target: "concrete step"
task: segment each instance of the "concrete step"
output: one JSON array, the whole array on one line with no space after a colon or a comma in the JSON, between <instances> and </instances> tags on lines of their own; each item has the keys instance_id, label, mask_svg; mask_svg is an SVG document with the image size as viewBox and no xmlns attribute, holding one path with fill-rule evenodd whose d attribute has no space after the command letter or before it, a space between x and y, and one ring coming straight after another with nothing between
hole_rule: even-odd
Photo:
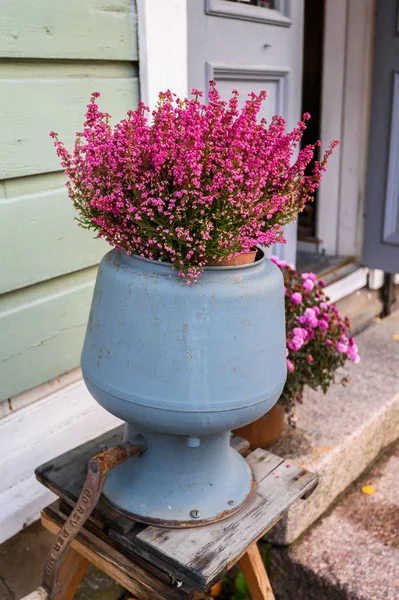
<instances>
[{"instance_id":1,"label":"concrete step","mask_svg":"<svg viewBox=\"0 0 399 600\"><path fill-rule=\"evenodd\" d=\"M399 598L399 444L385 453L371 469L359 479L322 519L305 536L288 548L274 547L270 552L271 570L278 573L273 580L273 587L277 600L394 600Z\"/></svg>"},{"instance_id":2,"label":"concrete step","mask_svg":"<svg viewBox=\"0 0 399 600\"><path fill-rule=\"evenodd\" d=\"M348 367L350 382L345 388L338 384L334 385L326 395L308 389L303 405L298 406L297 414L298 420L297 429L293 430L287 426L279 441L271 449L272 453L289 458L305 468L319 474L321 483L307 501L298 502L266 537L274 544L284 545L292 543L329 508L332 503L373 461L383 449L399 437L399 311L376 323L357 336L361 360L360 364Z\"/></svg>"}]
</instances>

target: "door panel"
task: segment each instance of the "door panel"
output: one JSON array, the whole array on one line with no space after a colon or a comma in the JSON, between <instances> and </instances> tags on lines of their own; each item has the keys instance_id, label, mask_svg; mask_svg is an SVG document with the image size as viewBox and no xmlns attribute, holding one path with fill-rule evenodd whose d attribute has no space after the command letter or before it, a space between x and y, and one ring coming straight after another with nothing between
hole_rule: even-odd
<instances>
[{"instance_id":1,"label":"door panel","mask_svg":"<svg viewBox=\"0 0 399 600\"><path fill-rule=\"evenodd\" d=\"M261 115L269 119L275 114L280 114L286 118L288 128L293 128L300 117L301 108L302 60L303 15L303 1L275 0L269 4L274 8L267 8L225 0L188 0L188 72L189 88L208 90L209 80L215 80L224 99L229 98L233 89L240 91L240 104L244 103L248 93L265 90L269 93ZM278 248L277 253L291 262L295 262L296 242L296 228L291 226L287 231L287 244Z\"/></svg>"},{"instance_id":2,"label":"door panel","mask_svg":"<svg viewBox=\"0 0 399 600\"><path fill-rule=\"evenodd\" d=\"M364 246L364 261L367 266L393 273L399 273L399 96L399 0L379 0L377 7L376 34L374 68L373 97L371 115L370 137Z\"/></svg>"}]
</instances>

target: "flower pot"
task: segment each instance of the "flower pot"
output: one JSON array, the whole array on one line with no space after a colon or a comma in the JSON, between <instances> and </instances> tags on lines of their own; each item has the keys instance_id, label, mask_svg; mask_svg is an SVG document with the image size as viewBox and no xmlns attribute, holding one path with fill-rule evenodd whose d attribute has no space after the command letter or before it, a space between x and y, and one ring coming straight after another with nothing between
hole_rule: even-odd
<instances>
[{"instance_id":1,"label":"flower pot","mask_svg":"<svg viewBox=\"0 0 399 600\"><path fill-rule=\"evenodd\" d=\"M208 260L208 266L239 266L249 264L255 261L255 258L257 254L257 249L252 251L242 253L230 258L226 258L218 261L213 259Z\"/></svg>"},{"instance_id":2,"label":"flower pot","mask_svg":"<svg viewBox=\"0 0 399 600\"><path fill-rule=\"evenodd\" d=\"M234 433L249 441L251 449L262 448L267 448L277 441L283 430L285 422L285 409L280 403L276 403L270 410L270 411L253 422L249 424L234 430Z\"/></svg>"},{"instance_id":3,"label":"flower pot","mask_svg":"<svg viewBox=\"0 0 399 600\"><path fill-rule=\"evenodd\" d=\"M114 249L104 257L99 268L81 361L84 380L93 397L107 410L126 422L125 441L145 438L147 449L139 458L133 457L109 473L104 490L104 499L121 512L141 522L169 526L196 526L229 516L247 500L254 487L252 474L245 460L230 447L230 430L240 427L264 415L276 402L283 388L286 375L283 282L281 271L260 252L260 260L243 266L207 267L197 283L189 286L168 263L149 261Z\"/></svg>"}]
</instances>

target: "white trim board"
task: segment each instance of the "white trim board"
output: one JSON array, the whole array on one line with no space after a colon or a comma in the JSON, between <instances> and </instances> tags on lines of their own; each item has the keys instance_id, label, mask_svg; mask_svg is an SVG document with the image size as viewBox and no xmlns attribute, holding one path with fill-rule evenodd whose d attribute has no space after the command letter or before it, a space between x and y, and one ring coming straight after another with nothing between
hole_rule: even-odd
<instances>
[{"instance_id":1,"label":"white trim board","mask_svg":"<svg viewBox=\"0 0 399 600\"><path fill-rule=\"evenodd\" d=\"M0 455L2 459L0 466L0 543L14 535L27 524L38 518L40 510L50 502L53 496L42 486L34 480L34 469L49 460L65 452L118 426L121 422L103 409L91 398L82 379L46 397L0 420Z\"/></svg>"},{"instance_id":2,"label":"white trim board","mask_svg":"<svg viewBox=\"0 0 399 600\"><path fill-rule=\"evenodd\" d=\"M368 282L368 275L369 269L365 267L361 267L333 283L327 286L324 291L330 299L330 301L334 303L362 288L367 286Z\"/></svg>"},{"instance_id":3,"label":"white trim board","mask_svg":"<svg viewBox=\"0 0 399 600\"><path fill-rule=\"evenodd\" d=\"M151 110L155 107L159 92L169 89L182 98L188 96L188 56L187 25L187 0L137 0L139 57L140 87L140 98Z\"/></svg>"}]
</instances>

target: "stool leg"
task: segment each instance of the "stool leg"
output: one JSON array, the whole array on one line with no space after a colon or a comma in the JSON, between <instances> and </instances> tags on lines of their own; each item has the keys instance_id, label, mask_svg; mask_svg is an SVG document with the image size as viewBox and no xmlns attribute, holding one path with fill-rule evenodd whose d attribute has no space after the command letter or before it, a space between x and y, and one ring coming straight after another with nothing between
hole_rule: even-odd
<instances>
[{"instance_id":1,"label":"stool leg","mask_svg":"<svg viewBox=\"0 0 399 600\"><path fill-rule=\"evenodd\" d=\"M275 598L263 563L262 558L256 543L252 543L248 548L246 552L238 562L243 574L253 600L275 600Z\"/></svg>"},{"instance_id":2,"label":"stool leg","mask_svg":"<svg viewBox=\"0 0 399 600\"><path fill-rule=\"evenodd\" d=\"M70 548L66 555L60 568L58 580L62 587L60 593L54 596L54 600L73 600L80 583L83 578L90 563L86 558L77 553L74 549Z\"/></svg>"}]
</instances>

